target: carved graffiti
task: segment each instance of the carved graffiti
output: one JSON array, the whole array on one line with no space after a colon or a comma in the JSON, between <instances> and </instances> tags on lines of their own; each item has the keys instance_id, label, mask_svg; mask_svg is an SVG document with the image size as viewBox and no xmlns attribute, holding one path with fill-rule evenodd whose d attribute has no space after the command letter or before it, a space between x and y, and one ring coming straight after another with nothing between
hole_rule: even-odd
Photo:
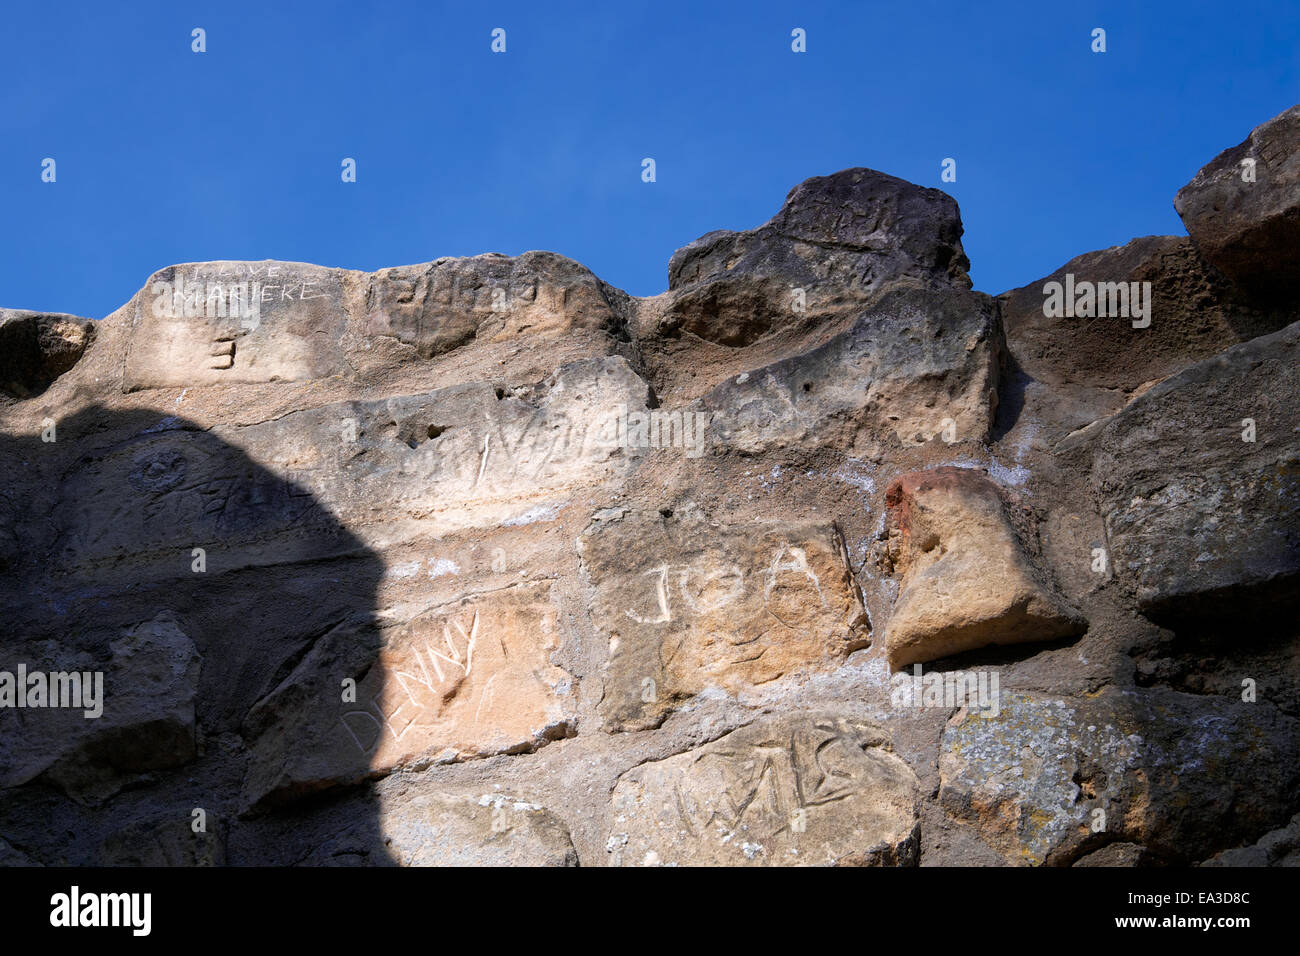
<instances>
[{"instance_id":1,"label":"carved graffiti","mask_svg":"<svg viewBox=\"0 0 1300 956\"><path fill-rule=\"evenodd\" d=\"M608 684L601 708L605 717L624 729L650 727L676 702L711 687L739 693L796 674L836 666L848 653L870 645L865 613L847 567L838 533L828 524L707 532L709 545L702 549L694 544L695 532L681 534L682 541L658 541L662 526L648 519L611 525L583 543L598 591L594 618L609 638ZM634 571L626 570L627 554L640 552L651 558ZM653 680L655 693L646 694L646 678Z\"/></svg>"},{"instance_id":2,"label":"carved graffiti","mask_svg":"<svg viewBox=\"0 0 1300 956\"><path fill-rule=\"evenodd\" d=\"M557 613L547 595L549 584L511 588L465 603L452 611L434 610L419 616L392 632L374 667L357 685L356 703L344 704L338 715L349 750L367 757L373 766L391 767L429 752L468 755L511 749L534 741L539 735L570 720L573 703L569 689L573 678L550 662L550 653L558 644Z\"/></svg>"},{"instance_id":3,"label":"carved graffiti","mask_svg":"<svg viewBox=\"0 0 1300 956\"><path fill-rule=\"evenodd\" d=\"M903 856L915 830L917 779L904 762L882 747L886 737L878 726L822 713L763 719L695 750L632 769L616 784L613 805L619 832L610 842L616 863L670 862L680 859L751 863L819 863L853 855L889 859Z\"/></svg>"},{"instance_id":4,"label":"carved graffiti","mask_svg":"<svg viewBox=\"0 0 1300 956\"><path fill-rule=\"evenodd\" d=\"M473 611L467 629L463 620L451 619L441 622L441 642L436 641L436 631L424 630L422 636L411 641L395 659L386 662L387 682L385 692L372 696L364 708L344 712L340 718L360 751L368 757L378 749L385 729L398 742L416 723L429 721L460 688L472 672L474 651L479 631L479 614ZM491 689L486 684L480 698L486 693Z\"/></svg>"}]
</instances>

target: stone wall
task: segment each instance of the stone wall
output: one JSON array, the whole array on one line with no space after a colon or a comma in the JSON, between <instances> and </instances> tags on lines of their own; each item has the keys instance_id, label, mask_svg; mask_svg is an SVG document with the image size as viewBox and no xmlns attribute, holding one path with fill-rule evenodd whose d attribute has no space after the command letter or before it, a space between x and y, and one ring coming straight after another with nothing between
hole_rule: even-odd
<instances>
[{"instance_id":1,"label":"stone wall","mask_svg":"<svg viewBox=\"0 0 1300 956\"><path fill-rule=\"evenodd\" d=\"M807 180L756 230L710 233L674 254L663 295L635 299L558 254L486 255L362 273L279 261L171 265L103 320L0 311L0 861L13 864L1042 865L1285 861L1300 804L1300 586L1300 303L1294 285L1300 194L1295 173L1296 107L1215 160L1177 195L1190 237L1150 237L1076 258L1045 279L994 298L972 290L953 199L865 168ZM1071 300L1069 318L1045 308L1049 285L1122 284L1152 304L1148 323Z\"/></svg>"}]
</instances>

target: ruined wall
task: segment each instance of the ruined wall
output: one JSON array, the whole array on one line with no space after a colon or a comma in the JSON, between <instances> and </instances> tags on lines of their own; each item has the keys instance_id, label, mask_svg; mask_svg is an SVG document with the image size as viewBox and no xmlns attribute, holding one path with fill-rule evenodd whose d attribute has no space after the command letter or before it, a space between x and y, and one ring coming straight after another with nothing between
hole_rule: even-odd
<instances>
[{"instance_id":1,"label":"ruined wall","mask_svg":"<svg viewBox=\"0 0 1300 956\"><path fill-rule=\"evenodd\" d=\"M972 290L952 198L864 168L800 184L771 221L750 232L712 232L673 255L663 295L634 299L555 253L446 259L367 274L288 262L172 265L104 320L0 312L0 672L0 851L1 863L993 865L1285 860L1296 840L1276 834L1300 808L1300 644L1294 623L1300 566L1300 317L1292 288L1274 279L1300 248L1293 157L1300 107L1259 128L1178 194L1189 232L1080 256L1054 276L994 299ZM1045 306L1045 284L1108 283L1149 283L1149 315L1057 314ZM102 712L39 704L27 674L99 674ZM1257 179L1233 178L1240 151L1257 158Z\"/></svg>"}]
</instances>

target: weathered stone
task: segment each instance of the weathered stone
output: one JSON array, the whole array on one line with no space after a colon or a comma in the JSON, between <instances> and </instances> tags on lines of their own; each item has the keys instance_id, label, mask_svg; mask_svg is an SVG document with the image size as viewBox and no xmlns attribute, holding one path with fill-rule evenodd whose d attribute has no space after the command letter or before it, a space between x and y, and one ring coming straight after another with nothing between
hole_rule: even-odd
<instances>
[{"instance_id":1,"label":"weathered stone","mask_svg":"<svg viewBox=\"0 0 1300 956\"><path fill-rule=\"evenodd\" d=\"M140 624L111 641L107 663L84 651L59 646L59 642L8 643L4 669L12 672L21 661L28 672L77 674L80 697L68 684L67 704L51 695L43 706L26 708L20 722L11 710L0 711L9 728L0 738L0 787L12 787L41 777L80 801L97 802L115 793L131 775L183 765L195 756L195 702L200 666L198 652L170 613L164 612L154 619Z\"/></svg>"},{"instance_id":2,"label":"weathered stone","mask_svg":"<svg viewBox=\"0 0 1300 956\"><path fill-rule=\"evenodd\" d=\"M182 810L177 810L175 816L134 823L114 832L103 841L99 849L97 864L103 866L172 866L205 867L219 866L225 864L225 849L217 829L194 831L191 816ZM219 825L213 820L213 828Z\"/></svg>"},{"instance_id":3,"label":"weathered stone","mask_svg":"<svg viewBox=\"0 0 1300 956\"><path fill-rule=\"evenodd\" d=\"M1119 842L1111 844L1087 854L1074 862L1073 866L1092 868L1100 867L1115 868L1129 868L1159 865L1159 861L1143 847L1132 843Z\"/></svg>"},{"instance_id":4,"label":"weathered stone","mask_svg":"<svg viewBox=\"0 0 1300 956\"><path fill-rule=\"evenodd\" d=\"M442 387L485 381L484 370L512 386L530 385L571 362L617 354L635 358L628 323L632 299L571 260L550 252L528 252L516 258L493 254L386 269L371 274L279 261L199 263L173 266L157 272L127 304L100 323L110 341L96 365L92 381L119 380L123 391L239 385L274 386L246 394L250 402L271 399L292 409L295 397L319 391L339 395L378 385L387 394L424 390L433 372ZM202 405L221 401L216 391Z\"/></svg>"},{"instance_id":5,"label":"weathered stone","mask_svg":"<svg viewBox=\"0 0 1300 956\"><path fill-rule=\"evenodd\" d=\"M695 750L634 768L619 779L611 802L611 829L607 847L613 865L913 865L916 861L918 838L918 780L906 763L887 750L887 734L877 725L827 714L795 714L763 719Z\"/></svg>"},{"instance_id":6,"label":"weathered stone","mask_svg":"<svg viewBox=\"0 0 1300 956\"><path fill-rule=\"evenodd\" d=\"M1222 851L1200 865L1206 866L1221 867L1269 866L1292 867L1300 866L1300 813L1285 826L1271 831L1252 844Z\"/></svg>"},{"instance_id":7,"label":"weathered stone","mask_svg":"<svg viewBox=\"0 0 1300 956\"><path fill-rule=\"evenodd\" d=\"M578 263L550 252L529 252L516 258L495 254L463 259L441 259L429 264L380 270L370 277L367 298L367 333L377 336L390 336L411 347L426 360L479 339L498 341L522 336L552 338L597 331L626 336L625 321L609 300L614 291Z\"/></svg>"},{"instance_id":8,"label":"weathered stone","mask_svg":"<svg viewBox=\"0 0 1300 956\"><path fill-rule=\"evenodd\" d=\"M90 321L73 316L0 309L0 394L23 399L40 394L56 379L76 364L94 339L95 325Z\"/></svg>"},{"instance_id":9,"label":"weathered stone","mask_svg":"<svg viewBox=\"0 0 1300 956\"><path fill-rule=\"evenodd\" d=\"M860 596L847 565L843 542L834 526L808 523L719 528L698 513L678 516L627 515L597 523L578 542L593 587L592 618L609 651L601 713L610 729L642 729L654 726L683 701L712 687L732 693L752 690L789 675L835 668L850 652L870 645L869 629Z\"/></svg>"},{"instance_id":10,"label":"weathered stone","mask_svg":"<svg viewBox=\"0 0 1300 956\"><path fill-rule=\"evenodd\" d=\"M1283 618L1295 608L1300 583L1300 435L1294 426L1300 401L1300 325L1296 323L1279 332L1244 343L1178 374L1141 395L1105 425L1095 446L1092 477L1116 573L1135 590L1138 609L1154 620L1172 624L1203 623L1226 618L1239 622Z\"/></svg>"},{"instance_id":11,"label":"weathered stone","mask_svg":"<svg viewBox=\"0 0 1300 956\"><path fill-rule=\"evenodd\" d=\"M778 278L743 276L724 276L689 287L672 296L655 331L659 336L674 337L687 333L707 342L738 349L753 344L774 330L794 324L798 314L794 309L795 295L789 285Z\"/></svg>"},{"instance_id":12,"label":"weathered stone","mask_svg":"<svg viewBox=\"0 0 1300 956\"><path fill-rule=\"evenodd\" d=\"M182 422L165 420L114 446L67 478L53 519L58 541L57 574L69 576L95 573L151 577L188 575L192 548L204 548L211 573L355 552L358 539L342 532L340 520L361 535L390 534L396 521L442 533L459 528L497 525L547 500L560 500L573 488L617 480L635 466L632 458L605 441L611 409L646 407L648 389L620 357L577 363L560 370L533 395L504 397L487 384L458 386L421 395L327 405L248 426L220 426L198 435Z\"/></svg>"},{"instance_id":13,"label":"weathered stone","mask_svg":"<svg viewBox=\"0 0 1300 956\"><path fill-rule=\"evenodd\" d=\"M1145 641L1131 650L1136 685L1144 687L1162 687L1192 694L1237 698L1248 690L1257 700L1269 702L1291 716L1300 717L1300 628L1292 617L1267 625L1243 605L1242 626L1233 626L1221 616L1208 616L1204 627L1191 620L1175 631L1160 631L1156 640Z\"/></svg>"},{"instance_id":14,"label":"weathered stone","mask_svg":"<svg viewBox=\"0 0 1300 956\"><path fill-rule=\"evenodd\" d=\"M998 486L971 469L946 467L902 476L893 482L886 493L888 548L893 569L901 575L899 594L887 627L886 644L890 664L896 668L986 646L1051 640L1075 636L1083 632L1087 622L1055 592L1044 572L1034 566L1021 543Z\"/></svg>"},{"instance_id":15,"label":"weathered stone","mask_svg":"<svg viewBox=\"0 0 1300 956\"><path fill-rule=\"evenodd\" d=\"M1248 293L1264 298L1293 298L1300 289L1300 106L1295 106L1255 128L1243 143L1222 152L1179 191L1173 204L1202 256Z\"/></svg>"},{"instance_id":16,"label":"weathered stone","mask_svg":"<svg viewBox=\"0 0 1300 956\"><path fill-rule=\"evenodd\" d=\"M348 551L352 546L332 517L321 510L291 471L280 476L258 464L257 459L274 461L305 445L317 457L342 448L338 436L300 431L296 445L272 451L261 443L280 439L273 424L200 432L184 421L155 416L155 423L127 439L100 444L91 439L74 469L64 478L50 519L54 548L45 570L61 578L91 579L103 585L128 576L133 581L190 576L193 548L201 548L210 555L211 573ZM242 444L249 450L247 456L235 450ZM322 417L321 413L304 413L304 417Z\"/></svg>"},{"instance_id":17,"label":"weathered stone","mask_svg":"<svg viewBox=\"0 0 1300 956\"><path fill-rule=\"evenodd\" d=\"M650 397L646 386L621 357L585 360L563 367L534 389L508 395L486 383L461 385L424 394L336 404L292 414L256 426L215 429L218 436L283 470L303 494L330 502L333 514L365 537L371 525L381 526L387 535L397 519L441 533L468 527L497 526L548 500L562 500L565 493L606 482L613 486L636 466L634 457L611 441L617 409L645 410Z\"/></svg>"},{"instance_id":18,"label":"weathered stone","mask_svg":"<svg viewBox=\"0 0 1300 956\"><path fill-rule=\"evenodd\" d=\"M285 682L250 711L245 732L255 742L245 792L249 804L272 803L335 784L349 783L398 769L496 754L526 752L574 732L575 702L572 677L549 660L562 639L548 584L525 585L466 598L452 606L431 608L387 633L377 659L365 674L350 673L339 666L347 658L336 645L347 637L331 635L317 644ZM355 681L355 692L349 695L346 680Z\"/></svg>"},{"instance_id":19,"label":"weathered stone","mask_svg":"<svg viewBox=\"0 0 1300 956\"><path fill-rule=\"evenodd\" d=\"M384 809L380 822L387 849L399 866L496 866L563 867L579 865L567 828L559 818L541 806L496 793L473 797L434 793L415 797Z\"/></svg>"},{"instance_id":20,"label":"weathered stone","mask_svg":"<svg viewBox=\"0 0 1300 956\"><path fill-rule=\"evenodd\" d=\"M956 202L947 194L865 168L850 168L828 176L811 178L792 189L780 211L765 224L750 232L713 231L674 253L669 265L669 289L675 290L687 285L735 275L776 276L789 285L807 287L826 282L873 292L891 281L906 280L929 285L969 290L968 261L961 247L962 224Z\"/></svg>"},{"instance_id":21,"label":"weathered stone","mask_svg":"<svg viewBox=\"0 0 1300 956\"><path fill-rule=\"evenodd\" d=\"M940 749L940 804L948 816L976 825L984 839L1015 864L1066 863L1090 851L1097 843L1128 842L1145 846L1167 861L1192 862L1258 832L1287 813L1300 777L1300 723L1267 705L1154 690L1122 692L1109 687L1092 699L1062 699L1002 692L999 716L992 719L969 713L945 729ZM1248 788L1237 787L1240 778L1252 781Z\"/></svg>"},{"instance_id":22,"label":"weathered stone","mask_svg":"<svg viewBox=\"0 0 1300 956\"><path fill-rule=\"evenodd\" d=\"M219 262L171 266L154 274L132 302L133 319L122 384L124 390L162 387L299 381L341 374L345 368L341 341L347 320L344 309L344 271L303 264L266 261L261 263Z\"/></svg>"},{"instance_id":23,"label":"weathered stone","mask_svg":"<svg viewBox=\"0 0 1300 956\"><path fill-rule=\"evenodd\" d=\"M834 447L865 457L878 457L884 449L920 445L949 430L956 440L983 440L990 429L997 404L998 367L1004 347L993 301L977 293L906 290L887 293L858 319L851 329L808 353L739 375L718 386L698 404L711 414L711 440L750 455L780 447Z\"/></svg>"},{"instance_id":24,"label":"weathered stone","mask_svg":"<svg viewBox=\"0 0 1300 956\"><path fill-rule=\"evenodd\" d=\"M17 849L0 836L0 866L7 867L38 867L42 865L34 861L26 854Z\"/></svg>"},{"instance_id":25,"label":"weathered stone","mask_svg":"<svg viewBox=\"0 0 1300 956\"><path fill-rule=\"evenodd\" d=\"M31 659L21 645L57 647L92 670L106 670L111 693L113 642L149 621L170 619L204 661L191 697L175 693L175 703L192 698L196 720L213 735L237 729L252 703L271 692L318 637L338 627L362 635L374 609L383 563L342 527L335 516L283 471L277 474L257 462L273 456L255 445L248 454L191 422L142 409L120 411L94 406L58 420L58 442L44 443L38 434L0 436L0 460L6 473L0 498L0 520L10 515L14 523L0 537L15 542L0 587L9 633L0 625L0 667Z\"/></svg>"},{"instance_id":26,"label":"weathered stone","mask_svg":"<svg viewBox=\"0 0 1300 956\"><path fill-rule=\"evenodd\" d=\"M971 289L960 241L962 227L955 201L942 192L914 185L873 170L857 168L807 180L791 191L779 213L761 227L746 232L713 231L676 252L669 265L669 291L641 304L633 324L634 336L656 391L677 403L695 400L737 375L802 355L847 331L865 308L891 288L908 287L955 293Z\"/></svg>"},{"instance_id":27,"label":"weathered stone","mask_svg":"<svg viewBox=\"0 0 1300 956\"><path fill-rule=\"evenodd\" d=\"M1009 348L1022 369L1034 379L1056 386L1080 385L1121 391L1108 411L1116 411L1122 404L1122 394L1168 376L1237 343L1278 329L1294 319L1288 311L1261 310L1244 302L1236 290L1202 262L1190 240L1180 237L1138 237L1125 245L1078 255L1048 276L999 296ZM1097 292L1097 308L1122 310L1126 303L1132 316L1133 285L1150 284L1150 316L1144 317L1046 317L1044 311L1047 283L1065 284L1067 275L1073 276L1073 289L1090 282Z\"/></svg>"},{"instance_id":28,"label":"weathered stone","mask_svg":"<svg viewBox=\"0 0 1300 956\"><path fill-rule=\"evenodd\" d=\"M105 673L105 715L0 707L0 861L49 864L491 865L884 863L1137 865L1197 862L1233 845L1257 863L1294 857L1273 831L1294 815L1300 760L1295 670L1297 329L1271 334L1293 302L1232 284L1186 239L1146 238L1065 265L1078 281L1152 283L1153 324L1141 330L1122 319L1042 322L1042 282L994 300L971 291L952 199L863 169L802 184L772 221L747 233L711 233L674 256L667 293L636 299L554 253L474 256L366 273L296 264L215 262L166 268L122 308L89 327L70 317L0 313L0 671L26 665ZM889 669L964 652L998 669L976 706L930 696L902 707ZM665 427L648 443L630 429L645 416ZM1286 209L1238 230L1276 232ZM207 835L188 828L193 807L207 810ZM889 630L873 647L867 610Z\"/></svg>"}]
</instances>

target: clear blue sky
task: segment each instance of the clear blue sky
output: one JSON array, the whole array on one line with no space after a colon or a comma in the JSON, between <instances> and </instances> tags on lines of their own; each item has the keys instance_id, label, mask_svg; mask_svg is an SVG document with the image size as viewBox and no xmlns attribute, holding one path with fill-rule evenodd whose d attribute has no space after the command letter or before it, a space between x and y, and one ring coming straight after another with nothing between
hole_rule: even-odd
<instances>
[{"instance_id":1,"label":"clear blue sky","mask_svg":"<svg viewBox=\"0 0 1300 956\"><path fill-rule=\"evenodd\" d=\"M961 204L976 288L995 293L1040 277L1078 253L1149 234L1184 234L1171 203L1175 191L1220 150L1242 140L1251 127L1300 101L1300 4L1289 2L942 3L614 2L607 3L263 2L8 3L0 30L0 306L104 316L130 297L153 270L178 261L276 258L367 270L454 255L551 249L581 261L609 282L641 296L664 290L670 253L709 229L754 227L776 212L789 188L806 178L861 164L952 193ZM340 182L342 158L357 159L358 182ZM1107 29L1107 53L1090 52L1092 28ZM957 159L957 183L939 182L944 157ZM489 51L494 27L507 29L507 53ZM193 27L207 32L207 53L190 52ZM43 158L57 161L57 183L40 182ZM807 53L789 49L795 26L807 30ZM642 158L657 162L657 183L641 182Z\"/></svg>"}]
</instances>

